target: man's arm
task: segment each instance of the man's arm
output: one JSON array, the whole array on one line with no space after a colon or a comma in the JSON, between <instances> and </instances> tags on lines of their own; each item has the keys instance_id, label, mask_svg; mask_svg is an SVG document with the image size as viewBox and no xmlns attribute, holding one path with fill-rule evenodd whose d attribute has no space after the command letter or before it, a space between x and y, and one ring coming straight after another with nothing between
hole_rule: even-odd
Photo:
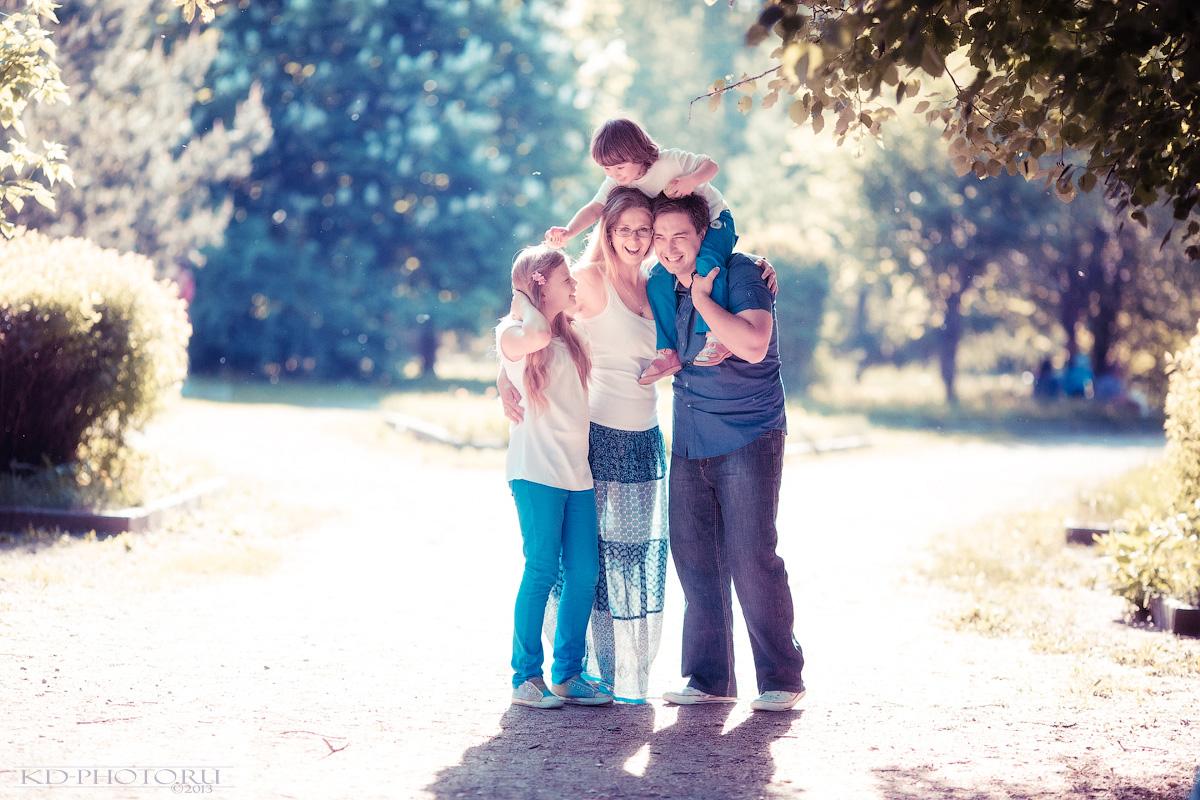
<instances>
[{"instance_id":1,"label":"man's arm","mask_svg":"<svg viewBox=\"0 0 1200 800\"><path fill-rule=\"evenodd\" d=\"M691 294L695 309L706 321L714 334L734 355L750 363L759 363L764 359L769 347L773 326L773 318L770 309L750 308L733 313L719 306L711 297L712 284L721 268L714 268L707 276L693 275ZM731 296L734 288L732 273L730 277ZM755 274L755 280L764 284L760 275Z\"/></svg>"}]
</instances>

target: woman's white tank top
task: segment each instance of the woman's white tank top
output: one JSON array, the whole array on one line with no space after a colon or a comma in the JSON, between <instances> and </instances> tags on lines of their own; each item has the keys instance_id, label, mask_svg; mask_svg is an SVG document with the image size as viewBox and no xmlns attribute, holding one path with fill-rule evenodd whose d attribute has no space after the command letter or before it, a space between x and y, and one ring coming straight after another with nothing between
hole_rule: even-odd
<instances>
[{"instance_id":1,"label":"woman's white tank top","mask_svg":"<svg viewBox=\"0 0 1200 800\"><path fill-rule=\"evenodd\" d=\"M589 318L576 317L576 323L586 335L590 345L592 364L588 395L591 421L610 428L629 431L645 431L657 425L656 403L657 397L655 387L638 385L637 378L655 356L656 335L654 322L634 313L626 307L607 278L602 276L606 291L607 301L604 309L598 314Z\"/></svg>"}]
</instances>

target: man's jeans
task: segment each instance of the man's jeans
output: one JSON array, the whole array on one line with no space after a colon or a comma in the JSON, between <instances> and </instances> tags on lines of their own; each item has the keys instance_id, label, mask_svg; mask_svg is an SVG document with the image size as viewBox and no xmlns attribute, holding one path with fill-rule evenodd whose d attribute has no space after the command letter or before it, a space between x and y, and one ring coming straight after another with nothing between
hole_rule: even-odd
<instances>
[{"instance_id":1,"label":"man's jeans","mask_svg":"<svg viewBox=\"0 0 1200 800\"><path fill-rule=\"evenodd\" d=\"M562 683L583 672L586 647L586 633L598 580L599 552L595 498L594 490L570 491L524 480L512 480L510 486L517 509L523 541L525 566L515 605L512 665L514 689L528 679L541 677L543 665L542 626L549 594L559 576L561 562L564 586L559 603L551 678L553 683Z\"/></svg>"},{"instance_id":2,"label":"man's jeans","mask_svg":"<svg viewBox=\"0 0 1200 800\"><path fill-rule=\"evenodd\" d=\"M776 518L782 470L784 431L768 431L746 446L722 456L689 460L673 454L670 473L670 546L685 598L682 673L693 687L710 694L736 696L732 626L731 579L742 608L754 658L759 691L801 691L804 656L793 635L793 605L784 562L776 553Z\"/></svg>"}]
</instances>

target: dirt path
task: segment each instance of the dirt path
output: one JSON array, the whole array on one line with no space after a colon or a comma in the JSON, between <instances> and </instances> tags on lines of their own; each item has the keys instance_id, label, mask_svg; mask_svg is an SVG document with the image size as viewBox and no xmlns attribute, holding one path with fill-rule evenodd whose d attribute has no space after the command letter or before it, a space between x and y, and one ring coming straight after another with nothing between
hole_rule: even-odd
<instances>
[{"instance_id":1,"label":"dirt path","mask_svg":"<svg viewBox=\"0 0 1200 800\"><path fill-rule=\"evenodd\" d=\"M210 554L191 539L134 541L128 555L105 543L71 542L33 553L0 552L0 681L6 691L0 731L0 797L146 797L150 789L22 787L21 767L221 767L219 794L248 798L568 797L1047 798L1177 798L1185 796L1197 763L1200 687L1104 662L1038 654L1020 639L987 639L951 630L943 617L947 595L914 575L934 538L992 515L1069 500L1076 488L1116 475L1156 452L1152 441L1065 443L1043 446L945 442L923 450L888 448L788 461L781 515L781 549L792 577L810 695L795 714L751 715L746 705L693 710L654 705L541 713L509 709L506 692L511 602L520 568L515 516L494 460L473 466L450 465L386 432L370 412L320 411L191 403L176 423L200 446L238 455L226 464L237 492L277 491L278 502L312 518L312 530L252 545L266 567L204 575ZM677 684L680 600L677 590L668 597L667 629L653 676L657 691ZM750 696L754 674L739 631L739 683ZM239 452L249 429L259 447Z\"/></svg>"}]
</instances>

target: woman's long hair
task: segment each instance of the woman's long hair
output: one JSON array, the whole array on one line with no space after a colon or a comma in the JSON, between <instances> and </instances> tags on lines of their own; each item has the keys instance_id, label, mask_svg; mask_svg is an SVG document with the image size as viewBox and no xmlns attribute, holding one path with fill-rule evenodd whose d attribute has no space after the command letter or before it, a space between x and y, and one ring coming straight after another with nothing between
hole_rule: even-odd
<instances>
[{"instance_id":1,"label":"woman's long hair","mask_svg":"<svg viewBox=\"0 0 1200 800\"><path fill-rule=\"evenodd\" d=\"M652 204L650 199L638 189L630 187L619 187L612 190L603 209L600 220L589 237L584 252L579 259L581 263L599 266L610 284L615 284L622 268L621 263L617 257L612 240L612 231L621 214L630 209L642 209L652 214Z\"/></svg>"},{"instance_id":2,"label":"woman's long hair","mask_svg":"<svg viewBox=\"0 0 1200 800\"><path fill-rule=\"evenodd\" d=\"M544 313L542 285L558 269L569 269L569 262L563 252L541 245L525 247L515 258L512 269L512 285L514 289L522 291L530 298L536 308ZM531 407L538 411L544 411L548 404L545 392L552 349L548 346L526 356L524 376L525 392ZM575 365L582 385L586 392L591 363L587 347L571 321L563 311L549 321L552 335L559 338L564 342ZM541 283L532 276L538 272L542 278Z\"/></svg>"}]
</instances>

